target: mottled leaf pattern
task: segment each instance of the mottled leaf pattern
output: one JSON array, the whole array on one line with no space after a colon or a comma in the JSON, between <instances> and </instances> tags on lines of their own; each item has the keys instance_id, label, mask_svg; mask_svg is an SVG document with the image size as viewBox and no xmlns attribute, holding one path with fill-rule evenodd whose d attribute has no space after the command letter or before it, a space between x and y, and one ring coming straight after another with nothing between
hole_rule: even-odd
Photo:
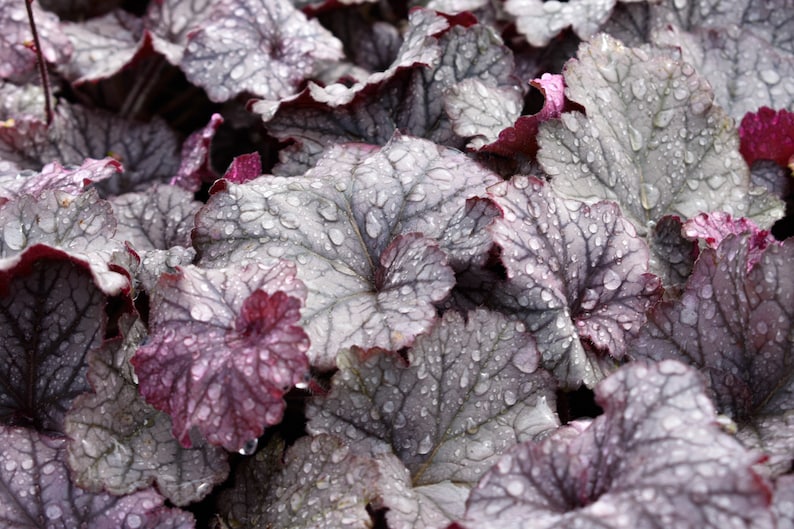
<instances>
[{"instance_id":1,"label":"mottled leaf pattern","mask_svg":"<svg viewBox=\"0 0 794 529\"><path fill-rule=\"evenodd\" d=\"M551 40L566 28L572 27L577 36L584 40L594 35L609 17L618 0L572 0L568 2L562 2L555 0L547 2L540 0L505 0L505 9L509 14L515 17L518 31L522 33L531 45L539 47L548 45Z\"/></svg>"},{"instance_id":2,"label":"mottled leaf pattern","mask_svg":"<svg viewBox=\"0 0 794 529\"><path fill-rule=\"evenodd\" d=\"M173 422L173 433L183 446L191 447L191 428L195 427L212 444L236 451L242 449L248 441L261 435L265 426L276 424L281 420L285 404L281 396L296 383L304 381L309 372L305 352L309 345L307 335L296 325L306 289L295 278L293 265L281 261L269 267L260 264L205 270L190 266L178 269L176 273L161 276L151 300L150 340L138 349L132 360L139 381L141 393L151 405L169 414Z\"/></svg>"},{"instance_id":3,"label":"mottled leaf pattern","mask_svg":"<svg viewBox=\"0 0 794 529\"><path fill-rule=\"evenodd\" d=\"M86 379L87 355L101 344L105 329L105 300L84 265L73 264L64 256L55 257L23 258L17 267L0 275L0 348L0 423L26 426L47 432L63 432L63 416L74 398L90 388Z\"/></svg>"},{"instance_id":4,"label":"mottled leaf pattern","mask_svg":"<svg viewBox=\"0 0 794 529\"><path fill-rule=\"evenodd\" d=\"M602 202L589 206L577 201L560 198L549 186L536 179L516 176L511 183L502 183L488 189L494 200L503 211L504 218L495 220L492 230L495 240L503 249L502 258L512 285L510 291L515 299L512 307L535 334L542 354L544 366L553 371L564 386L576 387L583 382L591 387L627 354L627 341L638 332L645 320L645 312L659 297L659 279L648 273L648 248L613 203Z\"/></svg>"},{"instance_id":5,"label":"mottled leaf pattern","mask_svg":"<svg viewBox=\"0 0 794 529\"><path fill-rule=\"evenodd\" d=\"M89 493L70 482L65 451L66 439L50 437L27 429L15 428L0 425L0 523L4 527L19 529L65 529L81 527L104 529L193 529L195 525L193 514L165 506L163 498L151 488L121 497L103 493Z\"/></svg>"},{"instance_id":6,"label":"mottled leaf pattern","mask_svg":"<svg viewBox=\"0 0 794 529\"><path fill-rule=\"evenodd\" d=\"M696 373L678 362L667 361L657 364L630 364L596 386L596 398L605 411L589 425L569 426L541 443L524 443L508 454L484 476L469 498L464 526L472 528L523 528L525 520L531 519L533 529L586 527L648 529L662 527L701 529L772 528L768 491L763 479L751 469L757 458L715 424L715 412Z\"/></svg>"},{"instance_id":7,"label":"mottled leaf pattern","mask_svg":"<svg viewBox=\"0 0 794 529\"><path fill-rule=\"evenodd\" d=\"M31 195L38 196L46 190L58 190L77 195L92 183L108 179L122 171L121 163L109 158L101 160L87 159L80 167L66 168L57 162L48 163L40 172L26 171L16 171L6 174L0 174L0 205L10 199L22 195Z\"/></svg>"},{"instance_id":8,"label":"mottled leaf pattern","mask_svg":"<svg viewBox=\"0 0 794 529\"><path fill-rule=\"evenodd\" d=\"M616 200L642 236L647 232L649 224L667 214L675 214L685 220L703 211L723 210L742 217L750 211L752 191L747 168L738 152L738 139L731 120L713 102L713 96L706 80L699 76L689 64L669 58L666 54L657 51L629 48L605 35L580 48L578 59L568 64L564 72L568 97L585 108L587 115L577 112L563 114L561 120L541 124L538 159L543 167L553 177L552 186L565 195L593 202L599 199ZM781 215L779 208L762 221Z\"/></svg>"},{"instance_id":9,"label":"mottled leaf pattern","mask_svg":"<svg viewBox=\"0 0 794 529\"><path fill-rule=\"evenodd\" d=\"M131 377L132 371L129 361L145 334L143 324L139 321L132 324L124 338L107 342L89 358L89 378L93 391L77 398L66 418L65 432L70 440L67 446L68 462L76 483L83 488L96 492L104 490L116 495L125 495L156 483L159 491L176 505L185 505L199 500L208 494L216 484L224 480L229 470L224 450L206 446L184 449L171 434L172 424L168 416L145 403Z\"/></svg>"},{"instance_id":10,"label":"mottled leaf pattern","mask_svg":"<svg viewBox=\"0 0 794 529\"><path fill-rule=\"evenodd\" d=\"M207 18L211 12L212 0L161 0L154 2L150 2L144 17L144 25L150 32L154 49L160 53L173 65L179 65L185 50L190 32L198 28Z\"/></svg>"}]
</instances>

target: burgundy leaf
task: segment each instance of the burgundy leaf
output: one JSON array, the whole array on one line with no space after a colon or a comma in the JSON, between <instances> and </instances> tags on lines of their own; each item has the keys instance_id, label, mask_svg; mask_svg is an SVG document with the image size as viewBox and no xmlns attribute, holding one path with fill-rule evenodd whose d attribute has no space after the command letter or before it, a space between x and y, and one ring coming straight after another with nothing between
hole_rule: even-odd
<instances>
[{"instance_id":1,"label":"burgundy leaf","mask_svg":"<svg viewBox=\"0 0 794 529\"><path fill-rule=\"evenodd\" d=\"M256 178L262 175L261 159L259 153L253 152L235 157L223 176L224 179L236 184L240 184Z\"/></svg>"},{"instance_id":2,"label":"burgundy leaf","mask_svg":"<svg viewBox=\"0 0 794 529\"><path fill-rule=\"evenodd\" d=\"M411 344L416 334L428 328L435 315L434 303L444 298L455 281L446 259L463 268L482 257L475 252L488 249L482 233L468 239L465 235L494 213L468 209L467 198L483 194L484 187L498 178L459 153L421 140L398 136L382 149L353 145L335 148L319 161L316 168L302 177L287 178L266 176L239 186L225 182L198 215L194 240L203 265L222 266L230 262L260 259L267 256L296 260L299 276L310 291L302 319L312 340L311 363L326 368L332 367L339 348L354 345L395 349Z\"/></svg>"},{"instance_id":3,"label":"burgundy leaf","mask_svg":"<svg viewBox=\"0 0 794 529\"><path fill-rule=\"evenodd\" d=\"M189 266L161 277L151 299L150 340L138 349L132 361L139 379L141 393L151 405L169 414L173 422L173 433L183 446L192 446L191 429L195 427L212 444L231 450L241 450L248 441L259 437L266 426L280 422L285 406L282 395L308 375L308 363L305 354L309 344L306 334L296 325L305 291L303 285L295 279L293 266L283 261L269 268L258 264L210 270Z\"/></svg>"},{"instance_id":4,"label":"burgundy leaf","mask_svg":"<svg viewBox=\"0 0 794 529\"><path fill-rule=\"evenodd\" d=\"M770 490L766 482L752 468L758 457L747 451L732 437L717 427L713 406L705 394L702 382L694 371L673 360L656 364L629 364L596 386L596 398L605 413L588 424L570 425L542 442L519 445L488 472L472 492L462 527L511 529L526 527L525 521L531 518L533 529L584 527L647 529L662 527L701 529L763 529L774 527L770 510Z\"/></svg>"},{"instance_id":5,"label":"burgundy leaf","mask_svg":"<svg viewBox=\"0 0 794 529\"><path fill-rule=\"evenodd\" d=\"M151 488L121 497L108 494L87 492L70 482L65 451L66 438L55 439L27 429L0 426L0 521L6 527L17 529L68 529L80 527L89 527L93 529L194 529L195 521L192 514L178 509L166 507L163 498Z\"/></svg>"},{"instance_id":6,"label":"burgundy leaf","mask_svg":"<svg viewBox=\"0 0 794 529\"><path fill-rule=\"evenodd\" d=\"M558 197L549 186L536 179L516 176L511 183L505 182L488 189L493 199L502 210L504 218L496 220L492 228L495 240L503 249L502 259L511 282L516 304L516 312L536 335L543 355L544 366L553 371L565 386L576 387L582 382L592 386L610 371L610 365L626 356L628 340L643 326L646 311L660 296L660 280L648 272L649 249L613 203L600 202L591 206Z\"/></svg>"},{"instance_id":7,"label":"burgundy leaf","mask_svg":"<svg viewBox=\"0 0 794 529\"><path fill-rule=\"evenodd\" d=\"M74 398L89 389L86 373L88 352L101 344L105 328L105 302L103 294L94 283L86 265L73 263L65 256L50 250L49 256L23 258L13 269L3 272L0 276L3 285L0 289L0 379L0 423L28 426L42 431L63 432L63 416Z\"/></svg>"},{"instance_id":8,"label":"burgundy leaf","mask_svg":"<svg viewBox=\"0 0 794 529\"><path fill-rule=\"evenodd\" d=\"M190 81L204 88L212 101L220 102L228 100L245 91L267 99L275 100L292 94L318 62L338 59L342 57L341 43L315 20L309 20L287 0L224 0L213 3L208 21L189 35L189 41L180 65Z\"/></svg>"},{"instance_id":9,"label":"burgundy leaf","mask_svg":"<svg viewBox=\"0 0 794 529\"><path fill-rule=\"evenodd\" d=\"M224 480L229 472L226 453L221 449L204 445L188 449L182 447L171 434L172 424L168 416L145 403L138 391L129 361L145 334L145 329L141 321L131 323L123 338L106 341L102 348L89 355L89 379L94 392L82 395L75 400L65 420L65 432L69 439L67 447L68 461L75 483L84 489L96 492L104 490L116 495L125 495L156 483L158 490L176 505L184 505L200 500L209 493L214 485Z\"/></svg>"},{"instance_id":10,"label":"burgundy leaf","mask_svg":"<svg viewBox=\"0 0 794 529\"><path fill-rule=\"evenodd\" d=\"M203 183L212 183L218 176L211 166L210 159L210 148L212 140L217 130L223 122L223 117L216 113L211 116L210 121L205 127L193 133L183 142L180 166L176 174L170 181L171 185L176 185L192 192L197 192Z\"/></svg>"},{"instance_id":11,"label":"burgundy leaf","mask_svg":"<svg viewBox=\"0 0 794 529\"><path fill-rule=\"evenodd\" d=\"M752 164L757 160L771 160L784 167L794 163L794 113L784 109L776 111L767 107L763 107L754 113L749 113L744 116L739 127L740 145L740 152L748 164Z\"/></svg>"},{"instance_id":12,"label":"burgundy leaf","mask_svg":"<svg viewBox=\"0 0 794 529\"><path fill-rule=\"evenodd\" d=\"M720 411L728 415L738 424L742 438L770 454L770 465L779 473L791 465L794 398L794 357L792 349L794 342L794 278L788 271L794 255L794 243L769 244L748 270L752 252L759 252L752 244L753 234L726 236L716 250L709 248L702 251L684 291L678 300L660 303L652 312L637 341L632 344L632 356L656 359L673 358L687 362L701 369L707 377L710 393Z\"/></svg>"},{"instance_id":13,"label":"burgundy leaf","mask_svg":"<svg viewBox=\"0 0 794 529\"><path fill-rule=\"evenodd\" d=\"M748 271L758 262L767 246L777 243L770 232L760 229L752 220L744 218L735 219L729 214L720 212L703 213L687 221L682 228L682 233L690 240L703 242L709 248L716 249L727 236L732 235L749 234L747 241L748 246L747 261L747 267Z\"/></svg>"}]
</instances>

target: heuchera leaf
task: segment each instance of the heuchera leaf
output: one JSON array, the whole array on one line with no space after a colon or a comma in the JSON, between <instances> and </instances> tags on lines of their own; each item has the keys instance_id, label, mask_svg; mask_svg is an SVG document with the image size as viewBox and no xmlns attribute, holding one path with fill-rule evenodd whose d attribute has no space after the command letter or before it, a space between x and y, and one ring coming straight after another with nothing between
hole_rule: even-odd
<instances>
[{"instance_id":1,"label":"heuchera leaf","mask_svg":"<svg viewBox=\"0 0 794 529\"><path fill-rule=\"evenodd\" d=\"M201 206L200 202L193 200L193 194L180 187L162 184L156 184L143 191L127 193L114 197L109 200L118 222L115 239L131 243L136 251L143 251L157 249L166 250L175 246L189 247L191 243L190 233L193 228L195 215Z\"/></svg>"},{"instance_id":2,"label":"heuchera leaf","mask_svg":"<svg viewBox=\"0 0 794 529\"><path fill-rule=\"evenodd\" d=\"M511 321L495 313L480 310L469 314L467 323L457 312L448 312L429 334L420 336L408 353L408 364L398 354L380 350L345 349L338 359L340 372L333 377L330 394L312 400L307 408L308 430L313 433L331 433L343 436L360 452L374 455L386 449L395 453L411 474L409 482L415 488L473 484L498 455L517 442L540 437L559 424L553 409L555 399L551 377L537 368L538 352L532 338L523 332L523 324ZM400 499L387 494L383 499L385 506L400 505ZM417 512L397 512L391 516L407 520L417 516ZM427 509L433 510L432 497L421 501Z\"/></svg>"},{"instance_id":3,"label":"heuchera leaf","mask_svg":"<svg viewBox=\"0 0 794 529\"><path fill-rule=\"evenodd\" d=\"M532 46L541 47L548 45L551 40L566 28L571 27L579 38L586 40L593 36L608 19L617 0L572 0L568 2L553 1L547 2L540 0L506 0L504 5L506 12L515 17L518 31L525 36L527 40Z\"/></svg>"},{"instance_id":4,"label":"heuchera leaf","mask_svg":"<svg viewBox=\"0 0 794 529\"><path fill-rule=\"evenodd\" d=\"M176 505L182 506L199 500L208 494L214 485L224 480L229 472L226 454L222 449L200 445L190 449L183 448L171 434L172 424L168 416L146 404L131 376L133 371L128 361L145 335L145 329L141 321L131 324L123 339L119 338L104 343L102 348L89 355L89 379L94 392L82 395L75 400L65 420L65 432L70 441L67 446L68 462L75 483L84 489L96 492L103 490L116 495L126 495L155 483L159 491Z\"/></svg>"},{"instance_id":5,"label":"heuchera leaf","mask_svg":"<svg viewBox=\"0 0 794 529\"><path fill-rule=\"evenodd\" d=\"M503 248L502 259L512 285L508 291L514 294L515 313L526 322L538 341L545 367L553 372L564 386L575 387L582 383L593 386L627 353L627 342L645 322L645 312L660 296L660 283L658 278L647 272L649 251L614 203L600 202L591 206L558 197L549 186L537 179L517 176L512 180L489 188L490 195L503 212L503 218L496 219L492 228L495 242Z\"/></svg>"},{"instance_id":6,"label":"heuchera leaf","mask_svg":"<svg viewBox=\"0 0 794 529\"><path fill-rule=\"evenodd\" d=\"M767 107L762 107L757 112L746 114L742 120L739 129L739 134L741 143L740 150L743 157L748 164L752 164L757 160L771 160L784 167L794 164L794 113L784 109L776 111Z\"/></svg>"},{"instance_id":7,"label":"heuchera leaf","mask_svg":"<svg viewBox=\"0 0 794 529\"><path fill-rule=\"evenodd\" d=\"M653 50L627 48L614 39L603 35L580 47L578 59L568 63L564 72L568 97L585 108L587 115L578 112L564 113L561 120L541 124L538 158L545 171L552 176L552 186L564 195L592 202L601 199L616 200L642 236L647 233L649 225L668 213L686 219L705 211L725 211L738 216L749 216L752 203L767 194L750 187L748 169L738 153L738 140L732 121L712 103L713 97L707 81L697 75L690 65ZM763 215L759 223L768 222L783 215L779 202Z\"/></svg>"},{"instance_id":8,"label":"heuchera leaf","mask_svg":"<svg viewBox=\"0 0 794 529\"><path fill-rule=\"evenodd\" d=\"M205 21L211 12L212 0L194 0L187 2L180 0L160 0L149 3L143 19L144 26L150 33L154 49L165 57L168 62L175 66L179 65L185 50L190 32L201 26Z\"/></svg>"},{"instance_id":9,"label":"heuchera leaf","mask_svg":"<svg viewBox=\"0 0 794 529\"><path fill-rule=\"evenodd\" d=\"M256 178L262 175L262 167L260 154L255 152L235 157L223 176L223 179L236 184L240 184Z\"/></svg>"},{"instance_id":10,"label":"heuchera leaf","mask_svg":"<svg viewBox=\"0 0 794 529\"><path fill-rule=\"evenodd\" d=\"M212 183L218 176L211 166L210 159L210 146L217 130L224 121L220 114L214 113L205 127L193 133L183 142L181 156L181 164L176 174L170 181L171 185L176 185L192 192L197 192L201 187L203 183Z\"/></svg>"},{"instance_id":11,"label":"heuchera leaf","mask_svg":"<svg viewBox=\"0 0 794 529\"><path fill-rule=\"evenodd\" d=\"M794 529L794 475L787 475L779 478L776 483L776 487L773 505L773 510L775 514L777 523L776 529Z\"/></svg>"},{"instance_id":12,"label":"heuchera leaf","mask_svg":"<svg viewBox=\"0 0 794 529\"><path fill-rule=\"evenodd\" d=\"M108 78L119 72L145 53L145 49L150 40L148 35L144 33L141 19L125 11L119 9L99 17L80 22L62 22L62 29L71 42L74 50L69 60L59 68L59 72L74 84L96 81Z\"/></svg>"},{"instance_id":13,"label":"heuchera leaf","mask_svg":"<svg viewBox=\"0 0 794 529\"><path fill-rule=\"evenodd\" d=\"M84 527L95 529L194 529L195 522L192 514L178 509L165 507L163 498L152 489L143 490L130 495L118 497L105 493L89 493L70 483L65 451L66 438L55 439L31 430L0 425L0 525L16 529L62 529Z\"/></svg>"},{"instance_id":14,"label":"heuchera leaf","mask_svg":"<svg viewBox=\"0 0 794 529\"><path fill-rule=\"evenodd\" d=\"M12 270L0 272L0 394L0 423L27 426L48 432L63 432L63 416L74 398L89 389L86 375L88 353L101 344L105 328L105 302L102 293L94 283L86 265L73 263L62 253L47 248L48 253L35 258L28 254Z\"/></svg>"},{"instance_id":15,"label":"heuchera leaf","mask_svg":"<svg viewBox=\"0 0 794 529\"><path fill-rule=\"evenodd\" d=\"M497 154L508 157L521 155L535 157L538 148L537 137L540 123L559 117L563 110L571 110L571 104L565 99L564 92L565 85L562 75L545 73L539 78L531 81L530 85L540 90L544 97L544 104L540 111L534 115L520 116L504 130L499 131L498 136L486 145L482 146L480 150Z\"/></svg>"},{"instance_id":16,"label":"heuchera leaf","mask_svg":"<svg viewBox=\"0 0 794 529\"><path fill-rule=\"evenodd\" d=\"M423 48L430 47L441 56L429 66L418 63L409 68L398 68L393 77L380 85L371 86L348 104L336 106L321 106L314 102L297 101L294 105L281 105L275 113L272 105L253 107L266 121L269 132L281 140L294 140L299 143L292 149L280 154L282 164L286 164L288 171L302 163L311 166L325 148L337 143L360 142L384 145L396 131L431 140L436 143L462 149L467 141L454 132L452 119L445 113L444 102L451 88L466 79L475 78L486 85L507 90L517 88L521 92L519 80L513 76L513 55L488 25L454 26L435 38L428 38L424 32L434 27L436 18L418 15L412 17L412 22L418 24L416 32L408 35L418 38L406 42L421 47L406 56L424 56ZM278 167L277 172L284 174L285 170Z\"/></svg>"},{"instance_id":17,"label":"heuchera leaf","mask_svg":"<svg viewBox=\"0 0 794 529\"><path fill-rule=\"evenodd\" d=\"M0 271L8 270L14 266L28 253L37 255L56 249L88 264L99 288L108 295L115 295L130 288L128 275L113 264L115 254L127 252L123 245L112 238L116 223L112 210L108 203L100 199L93 188L75 197L59 190L44 191L37 197L25 195L6 203L0 207L0 224L2 231L0 238Z\"/></svg>"},{"instance_id":18,"label":"heuchera leaf","mask_svg":"<svg viewBox=\"0 0 794 529\"><path fill-rule=\"evenodd\" d=\"M0 79L10 79L16 81L22 81L35 71L37 58L36 53L28 44L33 42L28 15L24 3L11 0L0 0L0 26L3 30L0 34ZM41 52L44 59L50 63L56 64L64 62L69 56L72 50L68 39L62 31L58 17L41 9L35 2L31 6L39 35L41 46Z\"/></svg>"},{"instance_id":19,"label":"heuchera leaf","mask_svg":"<svg viewBox=\"0 0 794 529\"><path fill-rule=\"evenodd\" d=\"M366 506L377 499L378 468L374 460L354 453L339 437L323 435L302 437L284 453L284 443L276 438L252 458L244 461L237 473L234 487L222 494L218 504L225 523L230 527L264 527L302 529L367 529L373 526Z\"/></svg>"},{"instance_id":20,"label":"heuchera leaf","mask_svg":"<svg viewBox=\"0 0 794 529\"><path fill-rule=\"evenodd\" d=\"M596 399L605 412L586 426L570 426L540 443L524 443L508 454L485 475L469 497L463 527L484 529L524 528L526 520L532 520L533 529L560 528L649 529L663 527L702 529L773 528L769 507L771 494L767 484L751 467L757 458L716 425L714 410L696 373L678 362L668 361L657 364L631 363L596 386Z\"/></svg>"},{"instance_id":21,"label":"heuchera leaf","mask_svg":"<svg viewBox=\"0 0 794 529\"><path fill-rule=\"evenodd\" d=\"M727 236L733 234L748 234L747 243L747 267L748 271L759 261L766 247L772 244L776 244L775 238L767 230L762 230L751 220L744 218L735 219L729 214L721 212L702 213L683 224L682 232L688 239L701 242L709 248L716 249Z\"/></svg>"},{"instance_id":22,"label":"heuchera leaf","mask_svg":"<svg viewBox=\"0 0 794 529\"><path fill-rule=\"evenodd\" d=\"M671 358L680 359L697 367L707 376L710 393L720 411L728 415L738 424L744 440L765 450L770 456L770 465L778 472L789 468L792 460L794 417L794 352L791 347L794 342L794 277L788 272L794 255L794 243L770 244L749 269L752 234L726 236L717 249L706 248L702 251L684 291L678 300L660 303L649 315L649 319L631 348L633 356L656 359Z\"/></svg>"},{"instance_id":23,"label":"heuchera leaf","mask_svg":"<svg viewBox=\"0 0 794 529\"><path fill-rule=\"evenodd\" d=\"M461 154L422 140L398 136L382 149L357 146L344 146L332 149L305 177L264 177L240 186L225 183L198 215L194 240L204 266L216 266L266 255L297 261L299 277L310 290L302 320L312 340L311 363L326 368L333 367L338 349L354 345L395 349L409 345L417 334L428 328L436 313L432 304L444 298L455 282L445 252L464 269L468 261L475 260L465 229L471 234L471 211L467 210L467 198L482 194L486 185L497 182L497 177Z\"/></svg>"},{"instance_id":24,"label":"heuchera leaf","mask_svg":"<svg viewBox=\"0 0 794 529\"><path fill-rule=\"evenodd\" d=\"M309 20L287 0L226 0L214 3L207 22L189 35L189 41L180 65L190 81L204 88L212 101L219 102L226 101L243 92L274 100L293 94L301 81L310 74L317 62L337 60L342 57L342 44L315 20Z\"/></svg>"},{"instance_id":25,"label":"heuchera leaf","mask_svg":"<svg viewBox=\"0 0 794 529\"><path fill-rule=\"evenodd\" d=\"M18 164L22 168L38 170L55 159L65 165L81 165L87 157L98 159L110 156L120 162L126 170L114 178L100 183L97 187L107 194L120 194L159 181L167 181L175 174L179 165L178 144L175 135L162 119L155 119L148 123L133 122L100 110L62 103L57 107L53 124L48 127L42 121L35 119L16 120L12 126L0 127L0 157Z\"/></svg>"},{"instance_id":26,"label":"heuchera leaf","mask_svg":"<svg viewBox=\"0 0 794 529\"><path fill-rule=\"evenodd\" d=\"M249 440L259 437L266 426L280 422L285 406L282 395L296 383L304 381L309 371L305 353L309 345L307 335L296 325L305 290L301 282L295 279L294 266L286 262L279 262L270 267L260 264L205 270L191 266L178 269L177 273L163 275L151 295L150 340L138 349L132 361L140 384L140 390L147 402L172 416L174 436L186 447L191 446L191 428L197 428L211 444L235 451L242 449Z\"/></svg>"},{"instance_id":27,"label":"heuchera leaf","mask_svg":"<svg viewBox=\"0 0 794 529\"><path fill-rule=\"evenodd\" d=\"M8 200L24 194L38 196L47 190L58 190L77 195L92 183L108 179L122 171L121 163L108 157L102 160L86 159L84 163L78 167L65 168L57 162L53 162L44 166L40 172L27 171L4 174L0 174L0 207Z\"/></svg>"}]
</instances>

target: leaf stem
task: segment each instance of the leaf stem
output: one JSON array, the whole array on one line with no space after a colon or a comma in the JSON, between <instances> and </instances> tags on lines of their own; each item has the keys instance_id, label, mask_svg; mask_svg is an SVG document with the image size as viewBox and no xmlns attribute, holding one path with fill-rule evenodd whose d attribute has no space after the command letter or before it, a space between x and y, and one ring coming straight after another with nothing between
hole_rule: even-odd
<instances>
[{"instance_id":1,"label":"leaf stem","mask_svg":"<svg viewBox=\"0 0 794 529\"><path fill-rule=\"evenodd\" d=\"M46 122L48 126L52 123L54 114L52 110L50 94L50 87L46 64L41 49L40 42L32 10L32 4L33 0L24 0L26 7L34 42L35 51L37 56L37 60L39 68L39 72L44 93L45 101Z\"/></svg>"}]
</instances>

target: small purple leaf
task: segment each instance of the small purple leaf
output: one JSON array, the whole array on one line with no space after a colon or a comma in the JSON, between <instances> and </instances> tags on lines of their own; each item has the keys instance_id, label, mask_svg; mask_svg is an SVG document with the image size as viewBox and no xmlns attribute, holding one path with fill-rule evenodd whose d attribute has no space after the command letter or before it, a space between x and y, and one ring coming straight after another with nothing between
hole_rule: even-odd
<instances>
[{"instance_id":1,"label":"small purple leaf","mask_svg":"<svg viewBox=\"0 0 794 529\"><path fill-rule=\"evenodd\" d=\"M46 258L23 258L16 267L0 275L3 285L0 289L0 393L0 422L12 425L24 425L44 431L63 432L63 416L74 398L89 389L86 373L88 352L101 345L105 324L105 300L84 265L73 264L62 254Z\"/></svg>"},{"instance_id":2,"label":"small purple leaf","mask_svg":"<svg viewBox=\"0 0 794 529\"><path fill-rule=\"evenodd\" d=\"M592 386L608 372L617 360L623 359L627 352L626 342L637 333L645 320L645 312L660 297L660 281L648 272L649 249L613 203L600 202L591 206L558 197L548 185L537 179L515 176L513 180L488 188L492 198L502 210L504 218L497 219L491 228L495 242L503 248L502 259L512 284L510 291L515 295L516 312L536 335L543 355L544 366L551 370L565 386L576 387L582 382Z\"/></svg>"},{"instance_id":3,"label":"small purple leaf","mask_svg":"<svg viewBox=\"0 0 794 529\"><path fill-rule=\"evenodd\" d=\"M285 405L282 395L308 375L308 363L305 354L309 344L306 334L296 325L305 289L295 278L294 267L285 261L269 267L253 264L241 267L207 270L189 266L161 277L151 299L151 335L148 343L138 349L132 361L140 381L140 391L150 404L172 416L174 436L187 448L191 445L191 428L196 427L210 443L235 451L263 433L264 427L280 422Z\"/></svg>"},{"instance_id":4,"label":"small purple leaf","mask_svg":"<svg viewBox=\"0 0 794 529\"><path fill-rule=\"evenodd\" d=\"M89 527L93 529L194 529L195 521L192 514L178 509L166 507L163 498L152 489L145 490L119 497L104 493L88 493L70 482L65 451L66 438L55 439L27 429L0 426L0 519L5 527L17 529L68 529L80 527Z\"/></svg>"},{"instance_id":5,"label":"small purple leaf","mask_svg":"<svg viewBox=\"0 0 794 529\"><path fill-rule=\"evenodd\" d=\"M207 22L188 36L188 43L180 65L190 81L204 88L212 101L219 102L227 101L244 92L268 99L275 100L291 95L319 61L333 61L342 57L342 44L315 20L309 20L287 0L224 0L213 4Z\"/></svg>"},{"instance_id":6,"label":"small purple leaf","mask_svg":"<svg viewBox=\"0 0 794 529\"><path fill-rule=\"evenodd\" d=\"M145 403L132 379L132 368L128 362L146 333L142 322L136 321L126 332L124 339L115 339L105 343L103 348L90 355L88 376L94 392L82 395L75 400L65 420L65 432L70 440L67 447L68 461L75 482L84 489L96 492L103 490L116 495L125 495L156 483L159 491L176 505L182 506L199 500L208 494L214 485L224 480L229 472L226 453L218 448L203 446L187 449L183 448L171 434L172 424L168 416Z\"/></svg>"},{"instance_id":7,"label":"small purple leaf","mask_svg":"<svg viewBox=\"0 0 794 529\"><path fill-rule=\"evenodd\" d=\"M256 178L262 175L261 159L259 153L255 152L235 157L223 176L224 179L236 184L240 184Z\"/></svg>"},{"instance_id":8,"label":"small purple leaf","mask_svg":"<svg viewBox=\"0 0 794 529\"><path fill-rule=\"evenodd\" d=\"M608 529L649 529L661 527L688 529L761 529L773 527L768 483L752 469L758 456L745 450L740 443L717 427L715 412L695 371L673 360L656 364L631 363L596 386L596 399L605 412L590 423L569 425L541 443L529 442L518 446L487 472L469 497L463 527L483 529L516 529L526 527L525 522L531 518L534 529L593 527Z\"/></svg>"}]
</instances>

